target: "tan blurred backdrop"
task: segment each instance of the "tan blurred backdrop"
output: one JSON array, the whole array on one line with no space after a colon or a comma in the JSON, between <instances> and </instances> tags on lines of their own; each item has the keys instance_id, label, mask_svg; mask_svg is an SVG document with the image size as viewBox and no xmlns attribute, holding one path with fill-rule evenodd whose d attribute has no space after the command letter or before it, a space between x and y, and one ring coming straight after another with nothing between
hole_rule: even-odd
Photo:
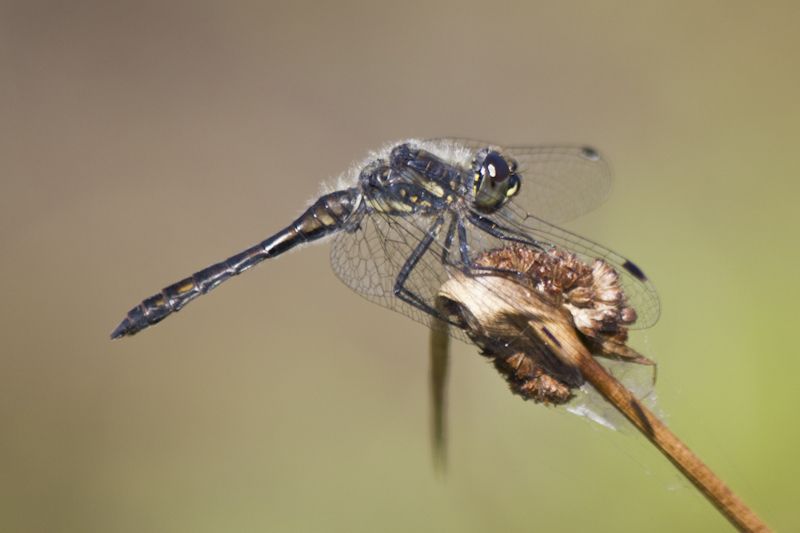
<instances>
[{"instance_id":1,"label":"tan blurred backdrop","mask_svg":"<svg viewBox=\"0 0 800 533\"><path fill-rule=\"evenodd\" d=\"M800 10L793 4L588 2L347 3L6 1L0 3L0 427L0 530L86 532L197 531L730 531L732 527L635 436L612 434L570 415L520 401L471 346L456 344L449 392L450 453L447 479L437 479L429 459L426 328L363 300L337 281L328 264L328 245L307 248L254 268L160 325L133 338L110 342L107 335L137 302L178 279L256 243L290 222L327 181L382 144L409 137L464 136L511 144L587 143L600 148L613 164L616 188L606 205L566 227L633 258L654 281L662 299L662 320L645 336L649 352L660 364L658 391L669 424L778 531L799 530L798 327L800 236Z\"/></svg>"}]
</instances>

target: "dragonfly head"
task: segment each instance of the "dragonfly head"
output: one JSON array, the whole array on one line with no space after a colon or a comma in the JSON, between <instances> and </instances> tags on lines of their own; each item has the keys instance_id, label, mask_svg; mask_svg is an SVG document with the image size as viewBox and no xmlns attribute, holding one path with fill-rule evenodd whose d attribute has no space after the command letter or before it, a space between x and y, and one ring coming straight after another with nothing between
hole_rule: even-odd
<instances>
[{"instance_id":1,"label":"dragonfly head","mask_svg":"<svg viewBox=\"0 0 800 533\"><path fill-rule=\"evenodd\" d=\"M474 174L474 195L476 208L484 212L494 212L504 205L507 200L517 194L520 188L520 178L515 172L518 164L511 158L506 158L496 151L485 149L478 152L472 162L472 170Z\"/></svg>"}]
</instances>

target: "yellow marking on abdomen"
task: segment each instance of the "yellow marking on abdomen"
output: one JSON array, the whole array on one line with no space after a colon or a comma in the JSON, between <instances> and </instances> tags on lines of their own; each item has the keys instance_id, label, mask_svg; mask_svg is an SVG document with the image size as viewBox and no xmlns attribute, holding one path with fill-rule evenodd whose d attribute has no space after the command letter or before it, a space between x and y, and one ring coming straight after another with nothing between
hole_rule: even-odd
<instances>
[{"instance_id":1,"label":"yellow marking on abdomen","mask_svg":"<svg viewBox=\"0 0 800 533\"><path fill-rule=\"evenodd\" d=\"M178 294L182 294L190 291L196 289L196 284L192 278L187 278L184 282L179 285L176 290Z\"/></svg>"}]
</instances>

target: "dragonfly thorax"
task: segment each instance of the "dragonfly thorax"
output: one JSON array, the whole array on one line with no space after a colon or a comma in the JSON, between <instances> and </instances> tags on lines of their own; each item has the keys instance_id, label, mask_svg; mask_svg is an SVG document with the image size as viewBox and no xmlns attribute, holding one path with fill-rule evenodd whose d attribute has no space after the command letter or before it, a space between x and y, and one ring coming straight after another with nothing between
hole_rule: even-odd
<instances>
[{"instance_id":1,"label":"dragonfly thorax","mask_svg":"<svg viewBox=\"0 0 800 533\"><path fill-rule=\"evenodd\" d=\"M403 144L394 148L389 158L376 160L361 171L359 178L359 183L365 204L373 210L388 214L427 213L439 213L449 205L466 195L466 188L464 184L468 179L468 173L459 165L453 165L436 157L428 152Z\"/></svg>"}]
</instances>

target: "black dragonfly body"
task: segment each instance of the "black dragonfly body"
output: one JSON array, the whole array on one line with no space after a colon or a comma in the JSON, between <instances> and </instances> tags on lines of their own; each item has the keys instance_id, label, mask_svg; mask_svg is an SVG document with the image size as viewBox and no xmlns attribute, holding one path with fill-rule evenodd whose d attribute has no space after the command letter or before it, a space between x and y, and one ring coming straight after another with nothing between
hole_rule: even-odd
<instances>
[{"instance_id":1,"label":"black dragonfly body","mask_svg":"<svg viewBox=\"0 0 800 533\"><path fill-rule=\"evenodd\" d=\"M296 246L332 236L331 267L345 284L371 301L403 313L433 328L444 325L433 304L439 287L457 270L474 271L473 260L485 251L515 242L541 250L566 250L588 260L601 259L616 268L630 305L636 310L638 328L653 325L659 314L659 300L651 283L636 265L610 250L552 225L575 217L599 205L610 191L611 181L607 165L594 149L574 147L503 148L482 142L451 139L405 141L387 147L351 169L348 178L352 185L322 196L293 223L261 243L170 286L136 306L111 334L112 339L134 334L158 322L232 276ZM454 337L469 340L462 330L452 327L448 330Z\"/></svg>"}]
</instances>

